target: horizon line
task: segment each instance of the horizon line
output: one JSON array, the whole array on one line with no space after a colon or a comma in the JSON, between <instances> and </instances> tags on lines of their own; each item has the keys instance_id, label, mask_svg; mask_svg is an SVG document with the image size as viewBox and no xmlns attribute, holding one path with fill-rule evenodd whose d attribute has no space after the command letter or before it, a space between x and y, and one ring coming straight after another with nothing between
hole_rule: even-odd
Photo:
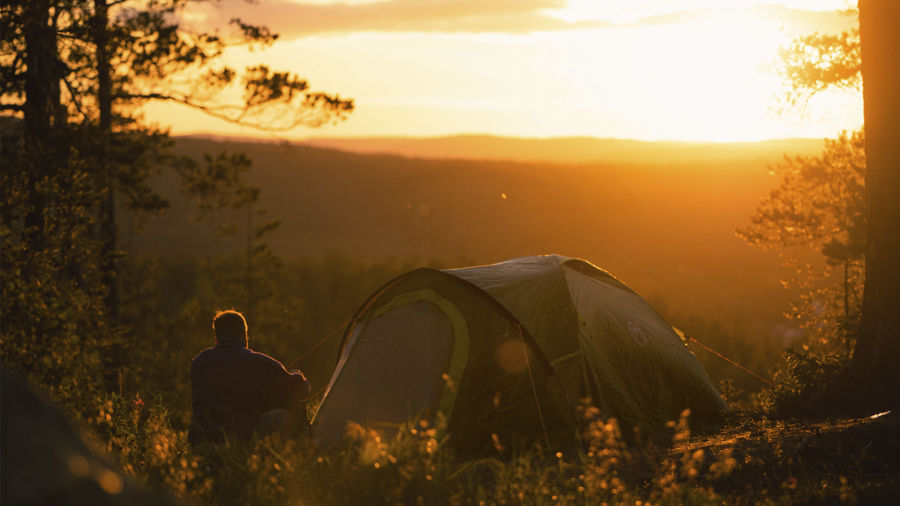
<instances>
[{"instance_id":1,"label":"horizon line","mask_svg":"<svg viewBox=\"0 0 900 506\"><path fill-rule=\"evenodd\" d=\"M533 136L522 136L487 133L453 133L434 135L370 135L286 137L279 134L263 135L247 135L205 132L191 132L192 133L169 134L174 138L207 138L224 139L257 142L279 142L302 143L322 141L376 141L403 140L418 141L460 139L527 140L546 141L577 140L633 142L640 143L700 144L722 145L733 144L758 144L770 142L791 141L822 141L832 137L774 137L750 140L690 140L684 139L608 137L585 135Z\"/></svg>"}]
</instances>

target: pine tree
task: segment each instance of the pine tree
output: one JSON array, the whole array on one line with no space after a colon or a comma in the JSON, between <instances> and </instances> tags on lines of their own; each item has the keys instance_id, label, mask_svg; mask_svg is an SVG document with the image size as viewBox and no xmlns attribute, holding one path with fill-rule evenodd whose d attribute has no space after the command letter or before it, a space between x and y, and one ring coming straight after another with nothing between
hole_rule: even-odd
<instances>
[{"instance_id":1,"label":"pine tree","mask_svg":"<svg viewBox=\"0 0 900 506\"><path fill-rule=\"evenodd\" d=\"M278 38L266 28L234 19L224 33L193 31L179 22L192 0L10 0L1 6L0 108L9 116L2 118L2 176L3 334L0 350L5 365L14 364L46 385L54 385L71 393L84 389L91 371L103 370L106 388L115 382L115 370L127 360L127 328L120 319L116 261L122 254L116 218L125 211L140 221L163 211L168 203L151 189L147 178L157 170L176 170L184 175L191 162L172 155L168 132L141 124L139 106L150 101L176 102L226 120L263 129L289 129L299 125L315 126L343 119L353 108L353 102L332 94L312 91L304 79L257 64L238 71L226 65L222 56L227 47L238 45L268 46ZM239 178L240 171L231 171L228 185L253 193ZM228 102L234 88L242 89L240 102Z\"/></svg>"}]
</instances>

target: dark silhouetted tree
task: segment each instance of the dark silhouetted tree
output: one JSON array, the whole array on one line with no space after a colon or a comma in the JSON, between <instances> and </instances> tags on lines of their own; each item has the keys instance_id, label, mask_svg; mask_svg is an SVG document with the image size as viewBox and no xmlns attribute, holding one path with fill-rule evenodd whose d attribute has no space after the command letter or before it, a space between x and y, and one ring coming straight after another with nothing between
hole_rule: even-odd
<instances>
[{"instance_id":1,"label":"dark silhouetted tree","mask_svg":"<svg viewBox=\"0 0 900 506\"><path fill-rule=\"evenodd\" d=\"M900 370L896 366L900 352L900 262L896 254L900 245L900 201L895 197L900 190L900 93L900 34L895 25L900 16L900 3L889 0L859 0L859 30L846 32L836 37L815 35L799 39L785 54L785 74L796 91L793 101L831 86L846 87L862 86L865 124L865 277L860 324L851 360L836 380L825 388L814 409L859 412L898 406L900 395L896 387L900 378ZM852 254L843 244L834 244L822 252L833 255Z\"/></svg>"},{"instance_id":2,"label":"dark silhouetted tree","mask_svg":"<svg viewBox=\"0 0 900 506\"><path fill-rule=\"evenodd\" d=\"M50 137L28 133L37 128L46 128L47 120L38 121L37 110L46 116L54 112L53 102L63 113L58 116L82 130L81 151L90 162L98 190L103 192L98 228L105 238L104 259L110 312L116 313L115 257L119 255L116 234L117 192L124 196L123 206L132 211L158 212L166 205L144 185L148 171L166 162L167 137L138 123L140 105L149 101L175 102L235 123L268 130L288 130L299 125L317 126L344 118L353 108L353 103L336 95L312 91L307 81L290 73L273 71L264 65L250 65L241 71L228 67L222 59L225 48L238 45L267 46L278 38L266 28L233 19L225 33L189 30L180 20L191 0L40 0L36 2L13 0L4 9L11 28L4 37L13 56L2 61L2 71L9 84L4 85L4 109L24 112L27 139ZM240 101L229 99L240 89ZM43 88L37 90L30 84L39 82ZM139 163L142 156L149 160Z\"/></svg>"},{"instance_id":3,"label":"dark silhouetted tree","mask_svg":"<svg viewBox=\"0 0 900 506\"><path fill-rule=\"evenodd\" d=\"M897 196L900 192L900 57L900 32L895 25L900 18L900 3L892 0L859 0L859 10L867 169L866 176L866 272L862 311L862 323L853 358L843 379L847 387L835 387L837 402L848 403L861 409L879 409L897 406L900 396L897 386L900 381L900 311L900 201Z\"/></svg>"},{"instance_id":4,"label":"dark silhouetted tree","mask_svg":"<svg viewBox=\"0 0 900 506\"><path fill-rule=\"evenodd\" d=\"M117 259L121 254L117 238L116 214L127 211L140 221L163 211L168 204L148 184L148 176L166 167L181 168L186 164L168 150L173 144L166 132L140 123L140 105L152 101L176 102L226 120L262 129L285 130L300 125L316 126L345 118L354 104L333 94L312 91L304 79L257 64L238 71L227 66L222 56L227 47L238 45L266 46L278 38L267 29L234 19L224 31L194 31L180 23L189 0L12 0L2 4L0 67L2 98L2 161L3 321L2 358L5 364L16 363L43 383L74 391L92 379L74 374L79 363L84 371L103 371L108 386L127 351L126 327L118 328ZM253 193L241 180L230 181L231 185ZM42 357L40 347L54 350Z\"/></svg>"}]
</instances>

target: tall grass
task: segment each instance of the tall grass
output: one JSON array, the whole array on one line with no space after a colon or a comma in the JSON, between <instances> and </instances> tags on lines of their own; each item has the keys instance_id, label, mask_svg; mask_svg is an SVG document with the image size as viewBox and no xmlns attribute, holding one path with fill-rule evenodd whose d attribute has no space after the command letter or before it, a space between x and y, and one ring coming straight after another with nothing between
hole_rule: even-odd
<instances>
[{"instance_id":1,"label":"tall grass","mask_svg":"<svg viewBox=\"0 0 900 506\"><path fill-rule=\"evenodd\" d=\"M737 466L729 451L714 454L700 450L678 453L652 444L627 446L615 420L602 419L595 408L583 409L585 449L572 455L550 454L540 447L518 448L511 459L489 458L468 461L456 458L447 444L439 421L436 427L423 420L410 422L388 440L375 430L350 423L343 446L331 452L317 451L309 437L286 438L280 435L254 438L249 444L228 443L190 448L179 417L168 412L161 398L146 404L141 398L128 399L114 395L104 401L90 422L109 452L120 459L125 471L144 483L163 488L188 501L199 504L328 504L673 504L707 504L721 501L708 482L726 478ZM687 412L669 427L675 443L688 439Z\"/></svg>"}]
</instances>

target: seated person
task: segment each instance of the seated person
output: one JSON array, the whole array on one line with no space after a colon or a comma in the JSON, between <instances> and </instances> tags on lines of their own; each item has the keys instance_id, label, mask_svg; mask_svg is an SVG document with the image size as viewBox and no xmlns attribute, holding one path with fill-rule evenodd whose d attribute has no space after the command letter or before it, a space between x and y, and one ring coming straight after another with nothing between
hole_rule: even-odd
<instances>
[{"instance_id":1,"label":"seated person","mask_svg":"<svg viewBox=\"0 0 900 506\"><path fill-rule=\"evenodd\" d=\"M287 433L306 426L305 402L310 394L310 384L300 371L288 372L282 364L271 357L248 349L247 324L242 314L233 310L217 312L213 323L215 346L202 351L191 361L192 409L192 420L189 439L192 444L202 441L220 442L227 438L248 441L254 432L262 434L277 432Z\"/></svg>"}]
</instances>

